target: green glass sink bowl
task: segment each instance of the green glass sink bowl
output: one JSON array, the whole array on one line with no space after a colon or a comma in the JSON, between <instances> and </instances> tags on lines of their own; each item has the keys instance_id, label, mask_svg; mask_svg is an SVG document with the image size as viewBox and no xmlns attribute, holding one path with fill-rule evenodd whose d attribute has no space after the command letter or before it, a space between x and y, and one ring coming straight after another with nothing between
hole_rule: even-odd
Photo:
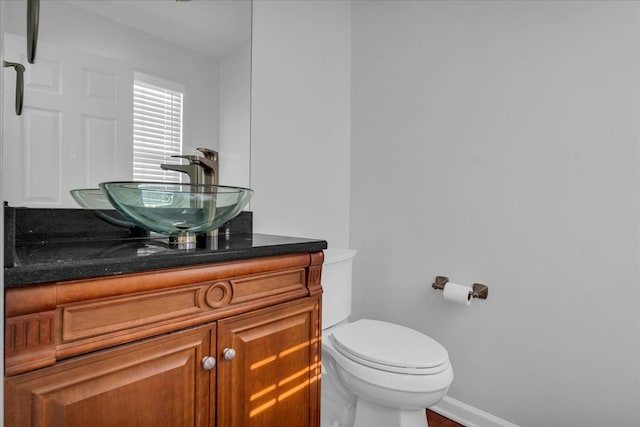
<instances>
[{"instance_id":1,"label":"green glass sink bowl","mask_svg":"<svg viewBox=\"0 0 640 427\"><path fill-rule=\"evenodd\" d=\"M86 209L101 210L113 209L113 207L102 190L98 188L92 188L88 189L78 189L70 190L70 193L76 202L82 207Z\"/></svg>"},{"instance_id":2,"label":"green glass sink bowl","mask_svg":"<svg viewBox=\"0 0 640 427\"><path fill-rule=\"evenodd\" d=\"M129 228L134 227L134 223L128 221L124 221L119 215L115 217L108 213L114 209L112 204L109 201L105 193L99 188L90 188L88 189L76 189L70 190L70 193L78 205L88 210L92 210L97 216L109 223L117 226Z\"/></svg>"},{"instance_id":3,"label":"green glass sink bowl","mask_svg":"<svg viewBox=\"0 0 640 427\"><path fill-rule=\"evenodd\" d=\"M185 233L201 234L216 229L239 214L252 197L254 191L247 188L215 185L170 183L131 181L129 182L104 182L99 184L112 206L121 214L142 228L159 233L170 235Z\"/></svg>"}]
</instances>

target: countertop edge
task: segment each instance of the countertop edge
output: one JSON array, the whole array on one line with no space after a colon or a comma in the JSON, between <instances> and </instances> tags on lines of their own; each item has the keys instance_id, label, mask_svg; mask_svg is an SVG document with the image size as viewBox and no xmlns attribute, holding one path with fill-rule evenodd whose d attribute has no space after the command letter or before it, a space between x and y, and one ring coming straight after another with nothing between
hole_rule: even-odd
<instances>
[{"instance_id":1,"label":"countertop edge","mask_svg":"<svg viewBox=\"0 0 640 427\"><path fill-rule=\"evenodd\" d=\"M178 256L168 253L139 258L124 259L86 260L76 262L33 264L4 268L4 288L20 287L45 283L104 277L158 270L257 258L284 255L322 251L327 248L327 242L323 240L303 239L292 237L291 242L237 249L218 251L206 251L182 254ZM282 238L286 240L284 236L273 236Z\"/></svg>"}]
</instances>

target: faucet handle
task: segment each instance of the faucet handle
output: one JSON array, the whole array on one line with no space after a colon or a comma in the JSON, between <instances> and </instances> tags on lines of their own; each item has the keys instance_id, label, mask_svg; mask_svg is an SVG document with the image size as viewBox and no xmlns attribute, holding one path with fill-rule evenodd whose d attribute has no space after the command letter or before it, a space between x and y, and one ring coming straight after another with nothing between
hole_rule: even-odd
<instances>
[{"instance_id":1,"label":"faucet handle","mask_svg":"<svg viewBox=\"0 0 640 427\"><path fill-rule=\"evenodd\" d=\"M197 149L197 150L204 154L205 158L209 159L210 160L217 161L218 159L218 153L217 151L202 147L198 148Z\"/></svg>"}]
</instances>

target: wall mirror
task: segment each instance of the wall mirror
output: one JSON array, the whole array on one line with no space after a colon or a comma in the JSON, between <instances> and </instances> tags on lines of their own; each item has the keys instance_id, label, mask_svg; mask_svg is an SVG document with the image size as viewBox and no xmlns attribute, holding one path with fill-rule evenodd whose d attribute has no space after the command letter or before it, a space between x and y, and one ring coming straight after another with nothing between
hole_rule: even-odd
<instances>
[{"instance_id":1,"label":"wall mirror","mask_svg":"<svg viewBox=\"0 0 640 427\"><path fill-rule=\"evenodd\" d=\"M102 181L133 179L133 133L140 116L134 116L134 84L149 82L181 95L180 115L171 118L181 131L182 154L198 154L196 147L206 147L220 152L220 184L249 187L250 134L251 0L144 0L62 0L41 2L37 56L34 64L28 64L26 44L27 0L2 1L2 37L4 59L25 65L23 115L17 116L14 111L16 74L9 69L3 71L3 136L4 163L2 170L3 193L10 206L46 207L78 207L68 193L71 188L94 188ZM166 99L158 114L167 114ZM169 159L173 163L180 163L179 159Z\"/></svg>"}]
</instances>

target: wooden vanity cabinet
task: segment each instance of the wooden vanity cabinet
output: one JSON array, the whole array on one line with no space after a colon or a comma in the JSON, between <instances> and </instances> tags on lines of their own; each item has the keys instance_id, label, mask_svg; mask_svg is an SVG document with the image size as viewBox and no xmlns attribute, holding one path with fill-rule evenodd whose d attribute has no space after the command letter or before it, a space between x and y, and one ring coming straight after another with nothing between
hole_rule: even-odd
<instances>
[{"instance_id":1,"label":"wooden vanity cabinet","mask_svg":"<svg viewBox=\"0 0 640 427\"><path fill-rule=\"evenodd\" d=\"M10 288L6 290L7 314L6 325L5 426L14 426L150 426L211 426L226 427L265 426L319 427L320 409L321 300L320 273L323 254L319 253L274 258L133 275L124 279L130 283L146 283L129 292L117 285L122 277L87 281L84 296L62 287L77 286L79 282L50 284L57 289L53 311L49 299L32 304L36 311L29 313L25 299L18 303ZM166 307L165 315L159 314L155 299ZM27 288L21 288L19 295L24 298ZM157 286L150 285L149 279L155 279ZM185 309L190 299L194 307Z\"/></svg>"}]
</instances>

